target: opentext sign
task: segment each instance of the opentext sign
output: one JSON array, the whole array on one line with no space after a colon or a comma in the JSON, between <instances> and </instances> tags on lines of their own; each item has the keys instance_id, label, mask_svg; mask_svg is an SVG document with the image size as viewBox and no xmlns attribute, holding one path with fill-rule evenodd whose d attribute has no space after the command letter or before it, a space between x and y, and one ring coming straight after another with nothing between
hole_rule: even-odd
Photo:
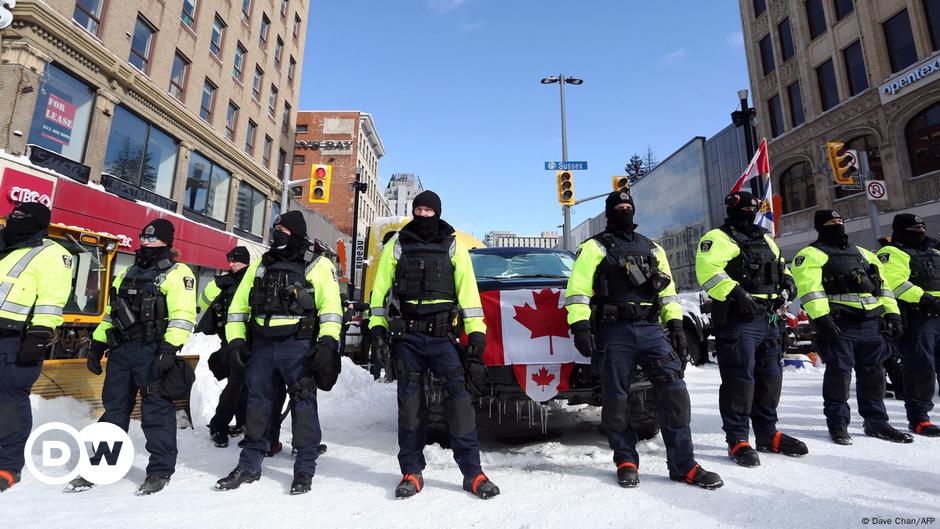
<instances>
[{"instance_id":1,"label":"opentext sign","mask_svg":"<svg viewBox=\"0 0 940 529\"><path fill-rule=\"evenodd\" d=\"M933 57L927 62L917 66L905 73L896 77L881 87L881 96L884 103L886 99L892 99L904 88L911 86L932 75L940 71L940 57Z\"/></svg>"}]
</instances>

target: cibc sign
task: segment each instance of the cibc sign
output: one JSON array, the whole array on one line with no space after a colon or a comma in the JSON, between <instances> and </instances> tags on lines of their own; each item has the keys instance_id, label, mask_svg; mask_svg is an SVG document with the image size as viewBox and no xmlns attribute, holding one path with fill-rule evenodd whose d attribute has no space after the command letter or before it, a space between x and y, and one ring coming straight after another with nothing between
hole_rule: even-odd
<instances>
[{"instance_id":1,"label":"cibc sign","mask_svg":"<svg viewBox=\"0 0 940 529\"><path fill-rule=\"evenodd\" d=\"M44 178L8 167L3 170L2 182L0 182L0 216L7 216L17 204L31 202L40 203L51 209L55 184L54 180Z\"/></svg>"}]
</instances>

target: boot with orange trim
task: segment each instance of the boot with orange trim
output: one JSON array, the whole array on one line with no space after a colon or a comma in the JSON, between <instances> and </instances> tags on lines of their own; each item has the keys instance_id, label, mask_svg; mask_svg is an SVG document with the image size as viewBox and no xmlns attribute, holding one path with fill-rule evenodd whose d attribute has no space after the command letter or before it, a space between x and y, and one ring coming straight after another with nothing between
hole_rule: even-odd
<instances>
[{"instance_id":1,"label":"boot with orange trim","mask_svg":"<svg viewBox=\"0 0 940 529\"><path fill-rule=\"evenodd\" d=\"M723 481L717 473L707 471L696 463L689 472L684 475L679 475L670 473L670 477L673 481L682 482L692 485L696 485L702 488L709 490L717 489L723 486Z\"/></svg>"},{"instance_id":2,"label":"boot with orange trim","mask_svg":"<svg viewBox=\"0 0 940 529\"><path fill-rule=\"evenodd\" d=\"M940 437L940 428L929 421L923 421L918 423L910 423L909 426L910 430L916 434L928 437Z\"/></svg>"},{"instance_id":3,"label":"boot with orange trim","mask_svg":"<svg viewBox=\"0 0 940 529\"><path fill-rule=\"evenodd\" d=\"M637 487L639 483L639 479L637 465L631 462L621 462L617 467L617 481L620 486L626 488L633 488Z\"/></svg>"},{"instance_id":4,"label":"boot with orange trim","mask_svg":"<svg viewBox=\"0 0 940 529\"><path fill-rule=\"evenodd\" d=\"M728 454L738 465L749 468L760 466L760 461L759 456L746 438L733 443L729 443Z\"/></svg>"},{"instance_id":5,"label":"boot with orange trim","mask_svg":"<svg viewBox=\"0 0 940 529\"><path fill-rule=\"evenodd\" d=\"M808 449L805 443L793 437L778 431L771 437L765 439L757 438L757 450L763 452L779 453L787 456L796 457L802 456L808 454Z\"/></svg>"},{"instance_id":6,"label":"boot with orange trim","mask_svg":"<svg viewBox=\"0 0 940 529\"><path fill-rule=\"evenodd\" d=\"M423 479L422 474L419 472L412 474L404 474L398 485L396 486L395 493L396 498L406 498L414 496L423 489Z\"/></svg>"},{"instance_id":7,"label":"boot with orange trim","mask_svg":"<svg viewBox=\"0 0 940 529\"><path fill-rule=\"evenodd\" d=\"M19 482L21 478L21 474L19 472L0 470L0 493L4 492L12 487L15 483Z\"/></svg>"},{"instance_id":8,"label":"boot with orange trim","mask_svg":"<svg viewBox=\"0 0 940 529\"><path fill-rule=\"evenodd\" d=\"M485 474L481 473L474 478L465 477L463 483L464 490L472 493L482 499L489 499L500 494L500 490L494 483L489 480Z\"/></svg>"}]
</instances>

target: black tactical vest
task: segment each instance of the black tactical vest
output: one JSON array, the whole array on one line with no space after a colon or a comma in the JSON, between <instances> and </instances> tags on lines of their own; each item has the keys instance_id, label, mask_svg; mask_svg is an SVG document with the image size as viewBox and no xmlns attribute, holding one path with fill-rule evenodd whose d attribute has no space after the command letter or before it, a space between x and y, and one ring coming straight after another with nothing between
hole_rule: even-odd
<instances>
[{"instance_id":1,"label":"black tactical vest","mask_svg":"<svg viewBox=\"0 0 940 529\"><path fill-rule=\"evenodd\" d=\"M752 238L730 226L724 226L720 229L729 236L739 247L739 255L728 262L725 271L731 278L740 284L743 289L752 294L774 294L779 292L784 272L784 264L774 253L762 233L758 238Z\"/></svg>"},{"instance_id":2,"label":"black tactical vest","mask_svg":"<svg viewBox=\"0 0 940 529\"><path fill-rule=\"evenodd\" d=\"M905 246L905 247L897 246L910 256L910 282L926 291L940 291L940 252L931 248L925 250L921 250Z\"/></svg>"},{"instance_id":3,"label":"black tactical vest","mask_svg":"<svg viewBox=\"0 0 940 529\"><path fill-rule=\"evenodd\" d=\"M199 322L194 331L209 335L224 335L224 328L226 324L228 310L234 295L247 268L237 272L231 273L224 277L231 276L229 280L233 283L223 289L206 309L206 313L202 317ZM220 279L216 279L217 285Z\"/></svg>"},{"instance_id":4,"label":"black tactical vest","mask_svg":"<svg viewBox=\"0 0 940 529\"><path fill-rule=\"evenodd\" d=\"M119 342L131 339L143 339L147 344L161 341L168 325L168 311L165 296L159 287L176 264L170 259L163 259L155 265L142 269L136 263L127 269L117 291L112 286L112 295L110 316L113 328L117 331L115 337Z\"/></svg>"},{"instance_id":5,"label":"black tactical vest","mask_svg":"<svg viewBox=\"0 0 940 529\"><path fill-rule=\"evenodd\" d=\"M655 287L653 279L658 273L658 262L652 252L654 245L651 240L635 232L629 240L619 235L615 235L609 232L603 232L593 237L606 251L605 257L598 265L595 271L593 305L619 305L646 302L653 302L657 300L659 290Z\"/></svg>"},{"instance_id":6,"label":"black tactical vest","mask_svg":"<svg viewBox=\"0 0 940 529\"><path fill-rule=\"evenodd\" d=\"M817 241L811 245L827 254L829 260L822 268L822 282L827 295L868 293L878 295L881 283L880 275L876 266L870 263L855 245L849 245L844 249Z\"/></svg>"},{"instance_id":7,"label":"black tactical vest","mask_svg":"<svg viewBox=\"0 0 940 529\"><path fill-rule=\"evenodd\" d=\"M304 339L316 335L317 314L313 287L306 277L306 271L314 265L307 266L303 261L275 260L268 264L263 263L257 267L252 289L249 294L249 304L252 314L252 332L262 336L277 337L295 334L298 339ZM268 324L272 318L291 318L296 317L298 324L270 326ZM259 325L255 318L264 318L264 325Z\"/></svg>"},{"instance_id":8,"label":"black tactical vest","mask_svg":"<svg viewBox=\"0 0 940 529\"><path fill-rule=\"evenodd\" d=\"M456 241L454 235L448 235L438 242L424 242L412 237L406 232L401 232L397 243L400 249L392 291L399 301L446 300L456 302L457 296L452 258L454 254Z\"/></svg>"}]
</instances>

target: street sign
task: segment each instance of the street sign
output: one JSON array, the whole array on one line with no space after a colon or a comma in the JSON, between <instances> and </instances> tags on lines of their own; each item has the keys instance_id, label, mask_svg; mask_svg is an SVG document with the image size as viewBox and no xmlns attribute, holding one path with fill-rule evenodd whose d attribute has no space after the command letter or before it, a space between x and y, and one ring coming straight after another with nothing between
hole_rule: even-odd
<instances>
[{"instance_id":1,"label":"street sign","mask_svg":"<svg viewBox=\"0 0 940 529\"><path fill-rule=\"evenodd\" d=\"M869 200L877 200L881 201L888 200L886 186L884 180L871 180L866 183L866 193Z\"/></svg>"},{"instance_id":2,"label":"street sign","mask_svg":"<svg viewBox=\"0 0 940 529\"><path fill-rule=\"evenodd\" d=\"M588 161L547 161L545 164L545 170L566 170L570 171L575 170L588 170Z\"/></svg>"},{"instance_id":3,"label":"street sign","mask_svg":"<svg viewBox=\"0 0 940 529\"><path fill-rule=\"evenodd\" d=\"M363 266L363 262L365 253L365 241L357 238L356 242L355 255L355 270L362 270Z\"/></svg>"}]
</instances>

